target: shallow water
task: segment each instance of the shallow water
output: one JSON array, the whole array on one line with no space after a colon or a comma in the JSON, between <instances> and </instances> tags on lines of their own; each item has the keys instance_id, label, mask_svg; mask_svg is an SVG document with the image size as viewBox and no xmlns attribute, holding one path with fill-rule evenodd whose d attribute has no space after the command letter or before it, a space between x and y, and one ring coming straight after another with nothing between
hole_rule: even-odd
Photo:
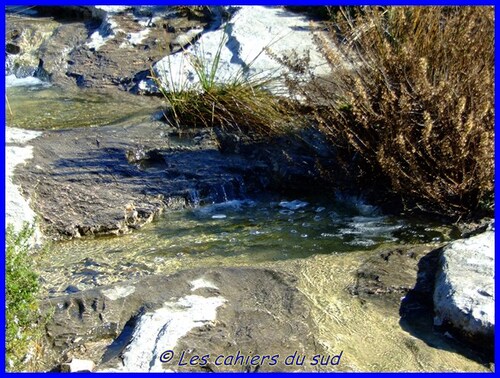
<instances>
[{"instance_id":1,"label":"shallow water","mask_svg":"<svg viewBox=\"0 0 500 378\"><path fill-rule=\"evenodd\" d=\"M339 371L489 371L486 367L468 358L429 327L417 337L411 331L401 326L397 309L388 309L373 303L365 303L350 295L346 289L354 280L356 269L370 254L377 253L377 248L410 243L437 243L453 239L457 230L424 220L384 215L360 199L333 195L311 198L284 198L270 196L216 204L165 214L158 220L133 233L119 237L91 238L54 243L48 251L37 256L35 263L42 279L42 296L54 296L156 273L172 273L181 269L216 266L246 266L265 267L288 271L298 277L298 289L312 302L312 316L318 326L319 341L332 355L344 351ZM103 93L86 91L64 92L54 87L34 86L8 89L7 93L13 116L8 114L7 123L11 126L36 129L67 128L149 120L158 107L158 101L120 93L112 96Z\"/></svg>"},{"instance_id":2,"label":"shallow water","mask_svg":"<svg viewBox=\"0 0 500 378\"><path fill-rule=\"evenodd\" d=\"M450 240L454 230L450 227L444 227L407 219L382 215L375 207L370 206L355 198L333 199L327 203L307 199L293 200L266 197L254 200L236 200L165 214L157 221L144 227L141 231L119 237L108 237L60 242L53 245L50 259L40 265L41 272L46 281L43 286L50 295L57 295L76 290L81 290L141 275L162 272L172 272L180 268L225 265L246 265L307 257L318 254L335 254L374 249L382 245L393 245L410 242L428 243Z\"/></svg>"},{"instance_id":3,"label":"shallow water","mask_svg":"<svg viewBox=\"0 0 500 378\"><path fill-rule=\"evenodd\" d=\"M172 273L182 269L199 267L244 266L263 267L287 271L298 277L297 288L312 302L312 316L318 327L319 341L331 355L344 351L339 371L489 371L486 366L474 361L477 357L432 331L432 318L418 334L401 326L397 306L387 308L374 302L363 302L350 294L345 288L354 283L356 270L364 260L381 248L410 243L432 244L448 240L453 237L456 230L419 220L385 216L376 209L355 198L344 197L318 201L305 198L289 200L274 197L266 197L253 200L233 201L165 214L161 219L137 232L119 237L107 237L59 242L51 248L50 255L40 260L38 267L44 280L43 287L47 295L53 296L155 273Z\"/></svg>"},{"instance_id":4,"label":"shallow water","mask_svg":"<svg viewBox=\"0 0 500 378\"><path fill-rule=\"evenodd\" d=\"M160 99L134 95L116 90L111 93L102 91L76 89L71 91L37 82L35 78L16 79L6 91L6 96L8 103L6 110L7 126L27 129L42 130L83 127L92 127L112 124L140 122L150 120L153 114L158 112L162 103Z\"/></svg>"},{"instance_id":5,"label":"shallow water","mask_svg":"<svg viewBox=\"0 0 500 378\"><path fill-rule=\"evenodd\" d=\"M364 302L351 296L345 288L353 283L355 272L361 260L367 258L372 252L366 250L353 253L330 255L316 255L306 259L277 262L274 267L290 271L298 277L298 289L313 303L312 316L319 329L319 341L331 355L343 352L338 371L364 371L379 372L383 371L406 372L491 371L487 366L472 360L478 358L467 349L454 343L441 335L433 332L431 318L419 325L414 325L406 328L401 325L397 308L388 308L376 302Z\"/></svg>"}]
</instances>

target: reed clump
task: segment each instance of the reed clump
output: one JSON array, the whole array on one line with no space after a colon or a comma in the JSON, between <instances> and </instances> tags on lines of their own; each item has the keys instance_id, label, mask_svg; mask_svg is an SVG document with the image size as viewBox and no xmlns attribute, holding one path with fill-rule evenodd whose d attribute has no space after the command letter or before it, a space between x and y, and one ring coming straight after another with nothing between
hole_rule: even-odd
<instances>
[{"instance_id":1,"label":"reed clump","mask_svg":"<svg viewBox=\"0 0 500 378\"><path fill-rule=\"evenodd\" d=\"M224 32L212 59L207 59L203 49L182 52L184 59L183 65L192 66L196 79L193 83L186 78L179 80L180 75L175 74L173 67L169 67L168 72L164 72L159 75L153 73L153 78L167 102L166 117L170 124L178 129L209 128L215 128L229 132L236 132L248 136L253 135L259 138L272 136L282 132L287 119L291 118L285 104L286 100L276 96L268 89L276 83L276 77L272 73L260 72L256 74L250 73L252 64L264 50L259 53L250 63L236 72L221 79L221 54L228 38Z\"/></svg>"}]
</instances>

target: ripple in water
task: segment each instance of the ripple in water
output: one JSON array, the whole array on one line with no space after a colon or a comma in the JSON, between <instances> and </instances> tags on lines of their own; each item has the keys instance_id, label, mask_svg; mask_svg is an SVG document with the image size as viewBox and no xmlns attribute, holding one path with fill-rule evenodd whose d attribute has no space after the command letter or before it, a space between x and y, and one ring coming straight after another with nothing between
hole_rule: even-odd
<instances>
[{"instance_id":1,"label":"ripple in water","mask_svg":"<svg viewBox=\"0 0 500 378\"><path fill-rule=\"evenodd\" d=\"M81 290L139 276L162 272L170 273L179 269L204 266L220 266L249 265L288 259L304 258L316 254L333 254L375 249L381 245L414 242L424 243L449 240L452 229L414 220L387 216L380 213L378 209L359 200L343 198L328 204L302 200L237 200L166 214L159 220L134 233L120 237L105 237L57 243L53 246L51 255L41 263L41 275L45 278L44 288L52 295L57 295L75 287Z\"/></svg>"}]
</instances>

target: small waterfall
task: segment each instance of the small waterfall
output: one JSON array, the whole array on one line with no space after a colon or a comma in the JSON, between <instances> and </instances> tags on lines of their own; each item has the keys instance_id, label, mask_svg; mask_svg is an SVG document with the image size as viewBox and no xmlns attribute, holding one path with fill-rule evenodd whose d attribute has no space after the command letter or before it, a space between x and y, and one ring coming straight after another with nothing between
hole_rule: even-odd
<instances>
[{"instance_id":1,"label":"small waterfall","mask_svg":"<svg viewBox=\"0 0 500 378\"><path fill-rule=\"evenodd\" d=\"M244 198L245 196L246 198L246 188L245 183L242 177L236 176L238 177L235 177L237 191L240 197Z\"/></svg>"},{"instance_id":2,"label":"small waterfall","mask_svg":"<svg viewBox=\"0 0 500 378\"><path fill-rule=\"evenodd\" d=\"M228 198L227 193L225 188L225 184L222 184L221 186L222 192L222 196L223 202L227 202L228 200Z\"/></svg>"},{"instance_id":3,"label":"small waterfall","mask_svg":"<svg viewBox=\"0 0 500 378\"><path fill-rule=\"evenodd\" d=\"M200 195L198 190L196 189L189 189L188 194L188 202L192 207L196 208L200 206Z\"/></svg>"},{"instance_id":4,"label":"small waterfall","mask_svg":"<svg viewBox=\"0 0 500 378\"><path fill-rule=\"evenodd\" d=\"M246 191L243 179L240 177L232 177L227 181L201 185L196 188L189 189L187 192L186 199L190 206L195 207L195 208L206 204L215 204L228 202L233 200L244 199L246 196Z\"/></svg>"},{"instance_id":5,"label":"small waterfall","mask_svg":"<svg viewBox=\"0 0 500 378\"><path fill-rule=\"evenodd\" d=\"M210 200L215 203L227 202L236 199L242 199L244 196L244 191L241 190L242 186L242 179L238 177L239 178L231 178L230 180L226 181L219 185L214 186L211 190Z\"/></svg>"}]
</instances>

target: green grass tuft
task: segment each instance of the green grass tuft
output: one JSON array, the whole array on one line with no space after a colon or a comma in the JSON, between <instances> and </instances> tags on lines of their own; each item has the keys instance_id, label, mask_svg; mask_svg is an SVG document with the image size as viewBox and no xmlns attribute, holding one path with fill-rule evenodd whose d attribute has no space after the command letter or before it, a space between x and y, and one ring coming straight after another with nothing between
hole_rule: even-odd
<instances>
[{"instance_id":1,"label":"green grass tuft","mask_svg":"<svg viewBox=\"0 0 500 378\"><path fill-rule=\"evenodd\" d=\"M36 371L38 359L42 351L42 328L38 305L37 295L39 290L38 277L33 268L33 261L30 251L29 241L33 234L33 228L25 225L21 231L16 233L11 225L8 225L6 232L6 360L6 370L11 371Z\"/></svg>"},{"instance_id":2,"label":"green grass tuft","mask_svg":"<svg viewBox=\"0 0 500 378\"><path fill-rule=\"evenodd\" d=\"M238 132L246 135L267 136L281 133L289 116L285 106L285 100L277 97L267 89L276 84L272 73L255 75L246 75L249 69L254 61L262 54L263 50L245 67L232 76L219 81L217 79L220 68L221 52L227 41L227 36L224 32L212 61L205 60L203 49L198 53L183 52L186 61L194 70L198 80L197 84L191 84L186 80L180 83L173 79L175 74L170 65L168 73L164 73L162 78L152 75L168 104L167 118L171 125L179 129L206 128L218 128L225 131Z\"/></svg>"}]
</instances>

